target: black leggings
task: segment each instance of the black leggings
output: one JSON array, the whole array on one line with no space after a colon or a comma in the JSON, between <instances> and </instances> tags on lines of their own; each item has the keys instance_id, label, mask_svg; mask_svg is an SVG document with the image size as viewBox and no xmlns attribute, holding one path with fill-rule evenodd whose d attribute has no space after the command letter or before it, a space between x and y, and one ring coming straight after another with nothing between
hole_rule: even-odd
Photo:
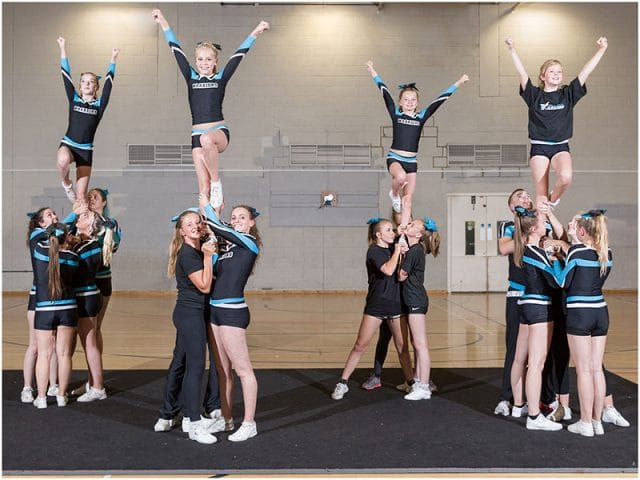
<instances>
[{"instance_id":1,"label":"black leggings","mask_svg":"<svg viewBox=\"0 0 640 480\"><path fill-rule=\"evenodd\" d=\"M183 406L184 416L189 417L191 421L199 421L201 416L200 409L201 385L205 364L205 353L207 341L207 336L206 332L208 320L205 316L205 311L197 308L176 304L173 313L173 322L176 329L176 341L164 391L163 405L160 411L160 417L166 419L174 418ZM182 392L182 405L179 401Z\"/></svg>"}]
</instances>

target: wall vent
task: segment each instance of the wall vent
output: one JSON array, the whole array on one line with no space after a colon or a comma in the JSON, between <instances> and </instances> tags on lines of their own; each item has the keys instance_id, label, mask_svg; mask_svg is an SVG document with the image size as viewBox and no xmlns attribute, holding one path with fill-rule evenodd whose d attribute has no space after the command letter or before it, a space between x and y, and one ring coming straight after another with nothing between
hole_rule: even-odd
<instances>
[{"instance_id":1,"label":"wall vent","mask_svg":"<svg viewBox=\"0 0 640 480\"><path fill-rule=\"evenodd\" d=\"M470 144L466 145L456 144L449 144L447 147L449 167L528 167L528 162L527 145L523 144L510 144L506 145L496 144L482 145Z\"/></svg>"},{"instance_id":2,"label":"wall vent","mask_svg":"<svg viewBox=\"0 0 640 480\"><path fill-rule=\"evenodd\" d=\"M128 164L131 166L170 166L193 165L191 150L191 145L169 144L155 145L151 144L145 145L135 144L128 144Z\"/></svg>"},{"instance_id":3,"label":"wall vent","mask_svg":"<svg viewBox=\"0 0 640 480\"><path fill-rule=\"evenodd\" d=\"M318 145L293 144L289 146L290 156L290 166L294 167L307 166L370 166L372 154L371 151L371 145Z\"/></svg>"}]
</instances>

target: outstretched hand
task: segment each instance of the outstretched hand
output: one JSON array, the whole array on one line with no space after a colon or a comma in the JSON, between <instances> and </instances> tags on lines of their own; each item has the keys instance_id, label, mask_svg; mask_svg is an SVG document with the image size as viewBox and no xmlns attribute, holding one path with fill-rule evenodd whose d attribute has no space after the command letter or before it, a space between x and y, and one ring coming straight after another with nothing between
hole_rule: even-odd
<instances>
[{"instance_id":1,"label":"outstretched hand","mask_svg":"<svg viewBox=\"0 0 640 480\"><path fill-rule=\"evenodd\" d=\"M57 42L61 49L64 49L66 45L66 39L60 36L60 37L57 38Z\"/></svg>"},{"instance_id":2,"label":"outstretched hand","mask_svg":"<svg viewBox=\"0 0 640 480\"><path fill-rule=\"evenodd\" d=\"M152 17L155 22L160 24L163 20L165 20L164 16L161 11L162 10L156 9L154 9L151 13Z\"/></svg>"},{"instance_id":3,"label":"outstretched hand","mask_svg":"<svg viewBox=\"0 0 640 480\"><path fill-rule=\"evenodd\" d=\"M114 47L112 50L111 58L111 62L114 64L120 52L120 48Z\"/></svg>"},{"instance_id":4,"label":"outstretched hand","mask_svg":"<svg viewBox=\"0 0 640 480\"><path fill-rule=\"evenodd\" d=\"M376 73L374 69L374 65L372 61L370 60L366 62L366 66L368 71L372 76L376 76Z\"/></svg>"},{"instance_id":5,"label":"outstretched hand","mask_svg":"<svg viewBox=\"0 0 640 480\"><path fill-rule=\"evenodd\" d=\"M456 87L458 87L470 80L469 79L468 75L464 74L463 74L458 81L455 82Z\"/></svg>"},{"instance_id":6,"label":"outstretched hand","mask_svg":"<svg viewBox=\"0 0 640 480\"><path fill-rule=\"evenodd\" d=\"M511 50L515 48L515 44L513 39L511 37L507 37L509 38L505 39L505 43L507 46L509 50Z\"/></svg>"},{"instance_id":7,"label":"outstretched hand","mask_svg":"<svg viewBox=\"0 0 640 480\"><path fill-rule=\"evenodd\" d=\"M262 20L254 30L252 33L254 37L261 34L265 31L270 29L270 25L267 21Z\"/></svg>"},{"instance_id":8,"label":"outstretched hand","mask_svg":"<svg viewBox=\"0 0 640 480\"><path fill-rule=\"evenodd\" d=\"M596 42L600 49L606 50L608 46L608 41L606 37L600 37Z\"/></svg>"}]
</instances>

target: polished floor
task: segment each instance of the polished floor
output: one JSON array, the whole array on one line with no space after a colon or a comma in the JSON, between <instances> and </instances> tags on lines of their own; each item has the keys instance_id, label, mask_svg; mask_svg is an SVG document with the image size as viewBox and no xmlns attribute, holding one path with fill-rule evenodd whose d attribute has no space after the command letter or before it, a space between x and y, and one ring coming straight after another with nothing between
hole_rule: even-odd
<instances>
[{"instance_id":1,"label":"polished floor","mask_svg":"<svg viewBox=\"0 0 640 480\"><path fill-rule=\"evenodd\" d=\"M256 368L310 368L343 366L357 332L364 302L364 292L348 293L310 293L306 294L264 293L249 294L247 298L251 311L251 324L248 330L248 339L253 363ZM431 294L427 331L433 367L502 367L504 354L505 308L505 294ZM169 365L175 337L171 316L176 297L172 293L136 294L114 292L103 327L105 349L104 369L164 369ZM611 324L605 354L605 366L611 371L637 384L637 297L635 293L605 293L609 308ZM4 293L3 298L3 369L21 369L24 351L28 341L26 317L27 294ZM373 344L363 357L360 367L371 366L374 351ZM74 368L86 369L82 352L78 350L74 357ZM387 366L399 366L391 348Z\"/></svg>"}]
</instances>

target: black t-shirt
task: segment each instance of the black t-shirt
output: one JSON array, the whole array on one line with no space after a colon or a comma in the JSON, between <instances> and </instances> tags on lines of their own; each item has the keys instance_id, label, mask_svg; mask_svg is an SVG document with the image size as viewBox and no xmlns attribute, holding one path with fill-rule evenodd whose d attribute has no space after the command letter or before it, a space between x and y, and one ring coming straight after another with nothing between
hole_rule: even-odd
<instances>
[{"instance_id":1,"label":"black t-shirt","mask_svg":"<svg viewBox=\"0 0 640 480\"><path fill-rule=\"evenodd\" d=\"M528 132L529 140L554 143L561 143L571 138L573 133L573 107L587 92L586 85L581 85L577 77L570 84L560 87L557 91L547 92L533 85L529 79L524 91L520 85L520 94L529 108L529 116Z\"/></svg>"},{"instance_id":2,"label":"black t-shirt","mask_svg":"<svg viewBox=\"0 0 640 480\"><path fill-rule=\"evenodd\" d=\"M203 293L189 280L189 275L200 270L204 269L203 262L204 258L204 254L187 244L183 244L178 253L176 260L176 280L178 292L177 299L177 303L186 306L204 309L208 301L208 293Z\"/></svg>"},{"instance_id":3,"label":"black t-shirt","mask_svg":"<svg viewBox=\"0 0 640 480\"><path fill-rule=\"evenodd\" d=\"M426 265L425 253L423 247L419 244L415 244L406 252L404 261L401 269L409 275L402 286L402 298L406 306L411 307L420 307L426 305L428 302L426 290L424 286L424 280Z\"/></svg>"},{"instance_id":4,"label":"black t-shirt","mask_svg":"<svg viewBox=\"0 0 640 480\"><path fill-rule=\"evenodd\" d=\"M380 269L391 257L393 249L381 247L376 245L371 245L368 250L366 257L366 265L369 285L364 312L369 315L377 317L396 316L401 314L401 309L400 286L395 272L390 276L385 275Z\"/></svg>"}]
</instances>

